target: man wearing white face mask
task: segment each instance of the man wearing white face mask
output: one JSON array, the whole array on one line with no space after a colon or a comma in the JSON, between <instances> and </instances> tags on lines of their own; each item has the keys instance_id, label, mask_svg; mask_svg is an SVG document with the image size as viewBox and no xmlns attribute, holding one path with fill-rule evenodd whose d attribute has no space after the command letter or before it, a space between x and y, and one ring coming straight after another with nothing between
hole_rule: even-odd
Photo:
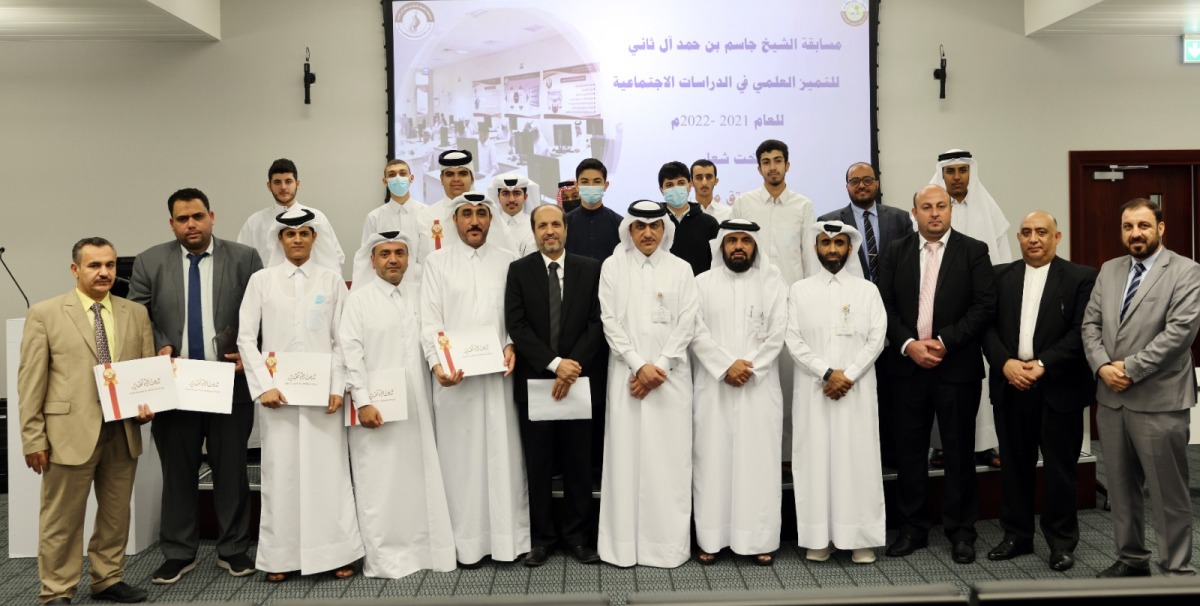
<instances>
[{"instance_id":1,"label":"man wearing white face mask","mask_svg":"<svg viewBox=\"0 0 1200 606\"><path fill-rule=\"evenodd\" d=\"M691 191L690 173L686 165L677 161L665 163L659 170L658 181L672 221L676 226L674 241L670 249L671 253L688 262L695 276L711 268L712 261L710 242L719 232L718 221L710 215L706 214L700 204L688 201Z\"/></svg>"},{"instance_id":2,"label":"man wearing white face mask","mask_svg":"<svg viewBox=\"0 0 1200 606\"><path fill-rule=\"evenodd\" d=\"M391 231L398 231L409 234L418 234L416 219L424 205L420 201L413 199L410 193L410 187L413 177L410 167L406 161L399 159L392 159L386 165L382 180L389 190L389 200L384 205L374 208L367 216L364 222L362 236L363 245L375 234Z\"/></svg>"},{"instance_id":3,"label":"man wearing white face mask","mask_svg":"<svg viewBox=\"0 0 1200 606\"><path fill-rule=\"evenodd\" d=\"M587 256L603 263L613 252L620 241L618 233L622 219L620 215L603 205L603 196L608 187L607 169L602 162L594 158L582 160L576 169L576 184L580 193L581 206L567 214L567 224L571 238L567 240L567 252Z\"/></svg>"}]
</instances>

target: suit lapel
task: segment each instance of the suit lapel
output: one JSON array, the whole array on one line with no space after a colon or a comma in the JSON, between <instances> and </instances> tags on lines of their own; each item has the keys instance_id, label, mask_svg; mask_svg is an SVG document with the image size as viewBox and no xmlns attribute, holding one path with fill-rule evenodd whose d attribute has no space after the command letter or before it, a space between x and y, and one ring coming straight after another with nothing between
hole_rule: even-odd
<instances>
[{"instance_id":1,"label":"suit lapel","mask_svg":"<svg viewBox=\"0 0 1200 606\"><path fill-rule=\"evenodd\" d=\"M942 291L942 287L947 275L959 257L958 253L963 245L961 238L957 237L958 233L952 231L949 238L946 239L946 246L943 247L937 282L935 289L935 302L938 296Z\"/></svg>"},{"instance_id":2,"label":"suit lapel","mask_svg":"<svg viewBox=\"0 0 1200 606\"><path fill-rule=\"evenodd\" d=\"M569 308L574 298L567 293L571 293L577 277L575 274L576 267L568 261L568 255L564 253L561 259L563 267L562 271L563 283L560 294L562 303L560 310L560 327L561 325L561 319L566 317ZM548 293L549 284L548 279L548 274L543 273L543 279L544 289ZM552 344L557 348L558 344Z\"/></svg>"},{"instance_id":3,"label":"suit lapel","mask_svg":"<svg viewBox=\"0 0 1200 606\"><path fill-rule=\"evenodd\" d=\"M94 335L94 330L90 323L87 315L89 312L82 307L74 290L63 297L63 311L70 319L79 331L81 336L91 351L98 361L98 353Z\"/></svg>"},{"instance_id":4,"label":"suit lapel","mask_svg":"<svg viewBox=\"0 0 1200 606\"><path fill-rule=\"evenodd\" d=\"M1059 291L1063 266L1056 256L1051 262L1047 275L1039 307L1037 319L1034 329L1033 342L1035 349L1040 350L1050 319L1057 317L1061 317L1064 311L1064 303ZM1021 262L1022 272L1025 264Z\"/></svg>"},{"instance_id":5,"label":"suit lapel","mask_svg":"<svg viewBox=\"0 0 1200 606\"><path fill-rule=\"evenodd\" d=\"M851 204L844 208L841 213L841 219L843 223L852 226L862 234L864 239L863 244L859 248L860 263L865 273L869 273L869 257L866 249L865 232L861 227L857 225L856 218ZM880 247L877 237L877 249ZM870 279L869 274L866 278Z\"/></svg>"},{"instance_id":6,"label":"suit lapel","mask_svg":"<svg viewBox=\"0 0 1200 606\"><path fill-rule=\"evenodd\" d=\"M226 255L223 254L224 243L214 237L213 239L212 272L211 299L213 307L211 314L215 325L220 309L221 301L220 294L224 286L226 274Z\"/></svg>"},{"instance_id":7,"label":"suit lapel","mask_svg":"<svg viewBox=\"0 0 1200 606\"><path fill-rule=\"evenodd\" d=\"M182 264L184 260L182 247L176 245L171 248L165 263L166 282L174 288L165 289L171 292L170 296L174 298L173 304L167 308L179 310L179 325L184 326L186 314L186 302L184 298L184 273L182 269Z\"/></svg>"},{"instance_id":8,"label":"suit lapel","mask_svg":"<svg viewBox=\"0 0 1200 606\"><path fill-rule=\"evenodd\" d=\"M1160 277L1166 272L1171 260L1171 252L1165 249L1161 253L1152 268L1146 273L1135 294L1125 315L1125 320L1129 319L1149 291L1154 288ZM1119 301L1123 302L1124 298L1124 282L1122 282L1122 290ZM1125 270L1129 270L1128 264ZM1124 325L1124 319L1120 324Z\"/></svg>"},{"instance_id":9,"label":"suit lapel","mask_svg":"<svg viewBox=\"0 0 1200 606\"><path fill-rule=\"evenodd\" d=\"M125 341L124 337L128 331L131 320L131 316L129 307L124 301L114 298L112 299L115 324L114 334L112 339L113 343L113 349L111 357L113 362L123 360L123 346Z\"/></svg>"}]
</instances>

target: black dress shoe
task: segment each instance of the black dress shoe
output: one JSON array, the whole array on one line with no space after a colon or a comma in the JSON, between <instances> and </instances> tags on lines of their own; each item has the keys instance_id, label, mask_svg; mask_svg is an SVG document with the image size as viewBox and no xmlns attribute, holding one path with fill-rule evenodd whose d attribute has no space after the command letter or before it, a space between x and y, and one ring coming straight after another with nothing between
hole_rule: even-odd
<instances>
[{"instance_id":1,"label":"black dress shoe","mask_svg":"<svg viewBox=\"0 0 1200 606\"><path fill-rule=\"evenodd\" d=\"M920 549L924 548L928 546L928 538L923 538L919 540L909 535L902 533L885 551L886 555L890 557L905 557Z\"/></svg>"},{"instance_id":2,"label":"black dress shoe","mask_svg":"<svg viewBox=\"0 0 1200 606\"><path fill-rule=\"evenodd\" d=\"M1062 572L1068 570L1073 567L1075 562L1072 553L1067 551L1053 551L1048 561L1050 570Z\"/></svg>"},{"instance_id":3,"label":"black dress shoe","mask_svg":"<svg viewBox=\"0 0 1200 606\"><path fill-rule=\"evenodd\" d=\"M533 546L524 559L524 565L528 567L538 567L544 565L548 560L550 553L550 549L544 546Z\"/></svg>"},{"instance_id":4,"label":"black dress shoe","mask_svg":"<svg viewBox=\"0 0 1200 606\"><path fill-rule=\"evenodd\" d=\"M956 563L963 564L969 564L974 562L976 557L974 546L966 542L955 542L952 549L952 558Z\"/></svg>"},{"instance_id":5,"label":"black dress shoe","mask_svg":"<svg viewBox=\"0 0 1200 606\"><path fill-rule=\"evenodd\" d=\"M1006 538L987 553L987 559L997 561L1008 560L1023 555L1035 553L1032 541L1015 538Z\"/></svg>"},{"instance_id":6,"label":"black dress shoe","mask_svg":"<svg viewBox=\"0 0 1200 606\"><path fill-rule=\"evenodd\" d=\"M121 581L99 592L90 594L93 600L104 601L109 601L121 603L137 603L146 601L148 597L148 592L142 589L136 588L122 581Z\"/></svg>"},{"instance_id":7,"label":"black dress shoe","mask_svg":"<svg viewBox=\"0 0 1200 606\"><path fill-rule=\"evenodd\" d=\"M600 556L596 550L586 546L582 545L569 548L569 551L574 558L579 562L583 564L595 564L600 562Z\"/></svg>"},{"instance_id":8,"label":"black dress shoe","mask_svg":"<svg viewBox=\"0 0 1200 606\"><path fill-rule=\"evenodd\" d=\"M1149 568L1142 568L1134 567L1119 561L1098 574L1096 578L1112 578L1135 577L1147 577L1152 576Z\"/></svg>"}]
</instances>

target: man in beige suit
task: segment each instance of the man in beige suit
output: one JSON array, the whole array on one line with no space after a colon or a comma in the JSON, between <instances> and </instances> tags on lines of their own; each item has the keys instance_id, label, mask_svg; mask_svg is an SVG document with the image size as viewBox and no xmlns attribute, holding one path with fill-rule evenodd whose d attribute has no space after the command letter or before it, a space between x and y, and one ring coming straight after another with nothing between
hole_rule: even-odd
<instances>
[{"instance_id":1,"label":"man in beige suit","mask_svg":"<svg viewBox=\"0 0 1200 606\"><path fill-rule=\"evenodd\" d=\"M139 424L150 420L154 415L143 403L137 419L105 423L91 367L102 362L130 360L154 355L154 342L147 311L143 306L108 294L116 277L116 252L109 241L97 237L80 240L73 248L71 269L76 278L75 290L35 305L28 312L22 340L18 384L21 436L27 465L42 477L38 557L41 603L70 604L81 576L83 530L88 495L94 485L98 504L94 531L88 547L92 599L130 603L145 601L148 592L123 583L125 549L129 531L131 498L137 458L142 452Z\"/></svg>"}]
</instances>

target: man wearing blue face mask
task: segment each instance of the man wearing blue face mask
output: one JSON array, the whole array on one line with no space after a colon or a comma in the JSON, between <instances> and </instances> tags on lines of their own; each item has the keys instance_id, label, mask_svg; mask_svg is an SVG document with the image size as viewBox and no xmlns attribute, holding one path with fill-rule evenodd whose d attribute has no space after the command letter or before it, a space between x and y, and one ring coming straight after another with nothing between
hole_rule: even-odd
<instances>
[{"instance_id":1,"label":"man wearing blue face mask","mask_svg":"<svg viewBox=\"0 0 1200 606\"><path fill-rule=\"evenodd\" d=\"M567 252L590 257L602 263L611 255L620 241L618 230L623 217L603 205L603 196L608 187L607 169L602 162L594 158L587 158L576 167L576 184L579 191L581 206L568 214L566 219L569 232L572 236L567 241Z\"/></svg>"},{"instance_id":2,"label":"man wearing blue face mask","mask_svg":"<svg viewBox=\"0 0 1200 606\"><path fill-rule=\"evenodd\" d=\"M388 187L389 199L384 205L374 208L367 216L364 222L362 237L363 245L373 235L384 232L397 231L415 235L418 231L416 222L423 205L420 201L412 199L410 192L413 175L407 162L400 159L392 159L386 165L382 181Z\"/></svg>"},{"instance_id":3,"label":"man wearing blue face mask","mask_svg":"<svg viewBox=\"0 0 1200 606\"><path fill-rule=\"evenodd\" d=\"M669 252L688 262L695 276L710 269L712 261L710 242L719 233L719 224L715 218L705 213L700 204L689 201L691 190L690 172L687 166L677 160L664 164L659 170L658 181L672 221L676 225L675 236Z\"/></svg>"}]
</instances>

